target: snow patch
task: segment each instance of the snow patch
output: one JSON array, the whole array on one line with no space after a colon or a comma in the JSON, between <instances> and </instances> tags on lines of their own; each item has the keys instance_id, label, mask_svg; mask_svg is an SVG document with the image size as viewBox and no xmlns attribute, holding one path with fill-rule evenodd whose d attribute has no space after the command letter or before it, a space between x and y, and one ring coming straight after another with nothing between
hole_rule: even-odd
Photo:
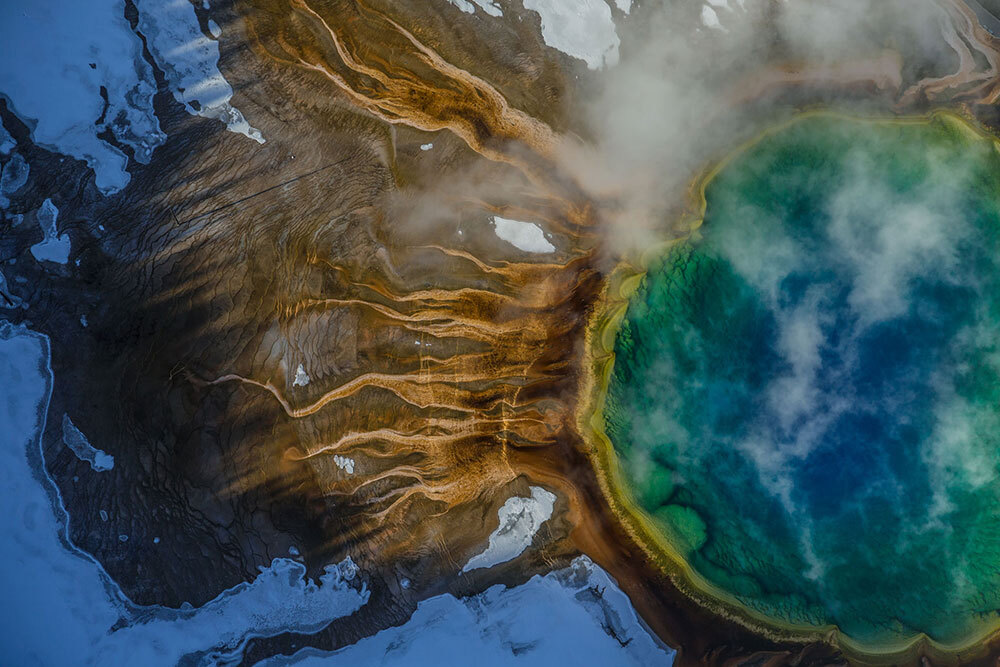
<instances>
[{"instance_id":1,"label":"snow patch","mask_svg":"<svg viewBox=\"0 0 1000 667\"><path fill-rule=\"evenodd\" d=\"M260 572L254 581L233 587L199 608L170 609L157 606L141 607L130 602L92 557L72 547L66 535L67 516L58 493L42 466L41 435L44 431L52 383L48 338L23 327L0 321L0 409L5 427L0 428L0 485L4 490L4 511L0 513L0 563L0 585L7 611L0 626L5 664L87 664L174 665L188 662L192 654L208 654L197 664L230 664L249 638L291 632L315 633L335 618L350 615L366 603L370 595L365 585L351 585L359 569L350 559L326 567L318 583L306 578L306 566L291 559L278 558Z\"/></svg>"},{"instance_id":2,"label":"snow patch","mask_svg":"<svg viewBox=\"0 0 1000 667\"><path fill-rule=\"evenodd\" d=\"M22 299L10 291L6 278L0 270L0 308L16 308L23 305L27 308Z\"/></svg>"},{"instance_id":3,"label":"snow patch","mask_svg":"<svg viewBox=\"0 0 1000 667\"><path fill-rule=\"evenodd\" d=\"M84 435L72 422L69 416L64 413L62 424L62 436L64 444L81 460L88 462L93 470L101 472L113 469L114 465L114 457L100 450L93 447Z\"/></svg>"},{"instance_id":4,"label":"snow patch","mask_svg":"<svg viewBox=\"0 0 1000 667\"><path fill-rule=\"evenodd\" d=\"M432 149L433 147L433 143L428 143L420 145L420 149L423 151L427 151Z\"/></svg>"},{"instance_id":5,"label":"snow patch","mask_svg":"<svg viewBox=\"0 0 1000 667\"><path fill-rule=\"evenodd\" d=\"M495 215L492 219L496 235L503 240L513 245L522 251L541 254L553 252L557 249L546 239L542 230L537 224L507 219Z\"/></svg>"},{"instance_id":6,"label":"snow patch","mask_svg":"<svg viewBox=\"0 0 1000 667\"><path fill-rule=\"evenodd\" d=\"M489 543L486 550L470 559L461 572L484 568L489 568L516 558L530 545L534 536L542 524L551 517L556 498L554 494L540 487L530 487L531 494L530 498L518 497L509 498L498 511L499 526L489 537Z\"/></svg>"},{"instance_id":7,"label":"snow patch","mask_svg":"<svg viewBox=\"0 0 1000 667\"><path fill-rule=\"evenodd\" d=\"M86 162L94 170L97 189L106 194L120 190L128 183L127 156L117 148L97 137L108 128L119 142L133 147L137 161L147 164L154 149L165 141L151 103L157 87L151 69L142 56L142 45L126 20L124 3L119 0L21 2L11 1L0 3L0 43L4 44L4 57L0 59L0 77L5 95L11 100L13 110L30 128L34 142ZM102 87L107 97L107 105L102 97Z\"/></svg>"},{"instance_id":8,"label":"snow patch","mask_svg":"<svg viewBox=\"0 0 1000 667\"><path fill-rule=\"evenodd\" d=\"M8 155L16 146L16 142L0 121L0 155Z\"/></svg>"},{"instance_id":9,"label":"snow patch","mask_svg":"<svg viewBox=\"0 0 1000 667\"><path fill-rule=\"evenodd\" d=\"M30 169L27 163L19 153L14 153L13 155L3 167L2 175L0 173L0 208L5 208L9 205L9 201L8 197L24 186L27 182Z\"/></svg>"},{"instance_id":10,"label":"snow patch","mask_svg":"<svg viewBox=\"0 0 1000 667\"><path fill-rule=\"evenodd\" d=\"M310 382L310 376L305 371L304 366L300 363L297 368L292 384L292 386L307 386Z\"/></svg>"},{"instance_id":11,"label":"snow patch","mask_svg":"<svg viewBox=\"0 0 1000 667\"><path fill-rule=\"evenodd\" d=\"M58 209L50 199L46 199L37 213L37 218L44 235L44 240L31 246L30 251L37 261L47 261L64 264L68 261L71 246L71 242L68 234L59 235L56 224L58 216Z\"/></svg>"},{"instance_id":12,"label":"snow patch","mask_svg":"<svg viewBox=\"0 0 1000 667\"><path fill-rule=\"evenodd\" d=\"M181 0L162 2L158 0L138 0L139 18L139 30L146 38L152 55L165 74L174 96L190 114L220 120L232 132L242 134L262 144L266 141L258 130L250 126L240 111L231 105L233 89L218 69L219 53L218 43L202 34L194 8L189 2Z\"/></svg>"},{"instance_id":13,"label":"snow patch","mask_svg":"<svg viewBox=\"0 0 1000 667\"><path fill-rule=\"evenodd\" d=\"M595 70L616 65L619 58L618 50L620 43L609 6L602 0L523 0L525 9L535 11L541 18L542 37L545 44L566 54L584 61L589 69Z\"/></svg>"},{"instance_id":14,"label":"snow patch","mask_svg":"<svg viewBox=\"0 0 1000 667\"><path fill-rule=\"evenodd\" d=\"M334 455L333 458L335 464L342 470L349 474L353 474L355 467L355 461L351 458L338 455Z\"/></svg>"},{"instance_id":15,"label":"snow patch","mask_svg":"<svg viewBox=\"0 0 1000 667\"><path fill-rule=\"evenodd\" d=\"M502 9L496 4L494 0L471 0L471 3L467 0L448 0L462 11L470 14L475 13L475 6L479 6L484 12L491 16L496 17L502 16Z\"/></svg>"},{"instance_id":16,"label":"snow patch","mask_svg":"<svg viewBox=\"0 0 1000 667\"><path fill-rule=\"evenodd\" d=\"M716 11L709 5L707 4L702 6L701 19L703 24L707 27L724 31L725 29L721 24Z\"/></svg>"},{"instance_id":17,"label":"snow patch","mask_svg":"<svg viewBox=\"0 0 1000 667\"><path fill-rule=\"evenodd\" d=\"M676 654L648 632L625 595L613 579L585 556L579 556L569 567L541 576L537 575L523 585L509 588L497 584L481 594L459 599L447 594L425 599L404 625L385 630L332 653L308 647L292 655L273 658L263 664L269 667L316 667L332 665L379 665L383 667L408 667L412 665L466 665L472 663L480 667L575 665L612 665L626 667L671 666Z\"/></svg>"}]
</instances>

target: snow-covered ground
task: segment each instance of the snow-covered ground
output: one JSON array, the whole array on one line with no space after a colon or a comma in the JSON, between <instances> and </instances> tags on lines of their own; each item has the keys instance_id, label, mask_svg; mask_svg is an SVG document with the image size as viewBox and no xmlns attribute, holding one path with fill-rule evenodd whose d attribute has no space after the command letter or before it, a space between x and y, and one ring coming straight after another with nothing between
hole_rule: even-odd
<instances>
[{"instance_id":1,"label":"snow-covered ground","mask_svg":"<svg viewBox=\"0 0 1000 667\"><path fill-rule=\"evenodd\" d=\"M94 170L96 185L105 194L116 192L129 183L128 158L121 150L97 136L109 129L118 142L133 148L136 161L147 163L156 147L166 140L152 107L156 86L152 69L142 56L142 44L125 17L125 0L48 0L34 3L12 0L0 3L0 41L5 47L0 63L0 94L7 98L14 113L31 128L33 141L50 149L85 161ZM145 0L138 2L141 31L149 38L149 45L158 65L164 70L173 93L191 113L221 120L230 129L263 143L263 138L230 103L233 90L218 70L219 44L201 33L193 7L185 0ZM7 153L14 147L5 129L0 135L0 152Z\"/></svg>"},{"instance_id":2,"label":"snow-covered ground","mask_svg":"<svg viewBox=\"0 0 1000 667\"><path fill-rule=\"evenodd\" d=\"M383 667L418 667L426 665L475 665L479 667L576 665L581 667L664 666L673 664L674 652L652 637L638 618L627 597L604 571L582 555L568 568L533 578L523 585L511 588L497 585L478 595L460 599L447 594L422 601L407 624L386 630L333 653L306 648L289 657L275 658L263 664L269 666L317 667L321 665L379 665Z\"/></svg>"},{"instance_id":3,"label":"snow-covered ground","mask_svg":"<svg viewBox=\"0 0 1000 667\"><path fill-rule=\"evenodd\" d=\"M585 62L589 69L595 70L616 65L619 59L620 40L617 34L609 5L603 0L523 0L523 8L536 12L541 20L542 39L546 45ZM501 17L504 13L496 0L448 0L466 13L475 13L477 6L491 17ZM633 0L614 0L615 7L628 14Z\"/></svg>"},{"instance_id":4,"label":"snow-covered ground","mask_svg":"<svg viewBox=\"0 0 1000 667\"><path fill-rule=\"evenodd\" d=\"M21 307L28 307L24 303L22 299L12 292L5 277L0 270L0 295L0 309L9 309Z\"/></svg>"},{"instance_id":5,"label":"snow-covered ground","mask_svg":"<svg viewBox=\"0 0 1000 667\"><path fill-rule=\"evenodd\" d=\"M547 240L543 231L537 224L502 218L495 215L492 219L496 235L503 240L513 245L522 251L542 254L556 251L555 246Z\"/></svg>"},{"instance_id":6,"label":"snow-covered ground","mask_svg":"<svg viewBox=\"0 0 1000 667\"><path fill-rule=\"evenodd\" d=\"M303 364L300 363L297 367L293 380L292 385L294 388L295 386L302 387L307 386L311 380L310 376L305 371Z\"/></svg>"},{"instance_id":7,"label":"snow-covered ground","mask_svg":"<svg viewBox=\"0 0 1000 667\"><path fill-rule=\"evenodd\" d=\"M61 264L65 264L68 260L71 248L71 241L68 234L59 234L57 229L58 209L50 199L46 199L37 213L37 219L45 238L40 242L31 246L30 251L37 261L48 261Z\"/></svg>"},{"instance_id":8,"label":"snow-covered ground","mask_svg":"<svg viewBox=\"0 0 1000 667\"><path fill-rule=\"evenodd\" d=\"M8 155L15 146L16 142L1 122L0 125L0 155Z\"/></svg>"},{"instance_id":9,"label":"snow-covered ground","mask_svg":"<svg viewBox=\"0 0 1000 667\"><path fill-rule=\"evenodd\" d=\"M19 153L14 153L4 166L0 179L0 209L5 209L9 204L9 196L16 192L27 183L30 168L28 164ZM15 146L12 138L8 136L4 143L12 148Z\"/></svg>"},{"instance_id":10,"label":"snow-covered ground","mask_svg":"<svg viewBox=\"0 0 1000 667\"><path fill-rule=\"evenodd\" d=\"M523 0L524 8L540 14L542 37L545 44L571 56L583 60L591 70L617 65L619 58L619 40L608 4L603 0ZM626 6L624 2L616 6L620 8Z\"/></svg>"},{"instance_id":11,"label":"snow-covered ground","mask_svg":"<svg viewBox=\"0 0 1000 667\"><path fill-rule=\"evenodd\" d=\"M239 110L230 103L233 93L232 88L218 69L219 53L218 43L202 33L193 7L186 0L136 0L139 11L139 30L145 36L156 63L163 69L175 98L185 106L189 113L220 120L229 130L246 136L262 144L265 140L259 131L251 127Z\"/></svg>"},{"instance_id":12,"label":"snow-covered ground","mask_svg":"<svg viewBox=\"0 0 1000 667\"><path fill-rule=\"evenodd\" d=\"M177 610L132 605L94 560L68 545L65 535L66 516L57 492L42 468L39 435L43 431L53 379L49 364L48 338L24 328L0 321L0 495L4 511L0 513L0 590L4 591L0 614L0 644L3 648L3 665L175 665L186 656L196 656L184 664L217 664L223 656L235 654L249 637L274 635L286 631L316 632L334 618L351 614L368 601L368 590L350 585L358 570L350 559L326 568L319 585L304 579L305 566L289 558L276 559L252 582L233 587L202 607ZM170 548L158 538L150 539L157 548Z\"/></svg>"},{"instance_id":13,"label":"snow-covered ground","mask_svg":"<svg viewBox=\"0 0 1000 667\"><path fill-rule=\"evenodd\" d=\"M498 511L499 526L490 536L487 548L481 553L471 558L463 568L463 572L489 567L512 560L521 554L531 543L540 526L551 517L556 498L554 494L540 487L530 487L531 496L526 498L516 496L508 499Z\"/></svg>"},{"instance_id":14,"label":"snow-covered ground","mask_svg":"<svg viewBox=\"0 0 1000 667\"><path fill-rule=\"evenodd\" d=\"M62 435L64 444L81 460L88 462L93 470L101 472L113 469L114 465L114 457L94 447L85 436L72 422L69 416L64 413L62 424Z\"/></svg>"},{"instance_id":15,"label":"snow-covered ground","mask_svg":"<svg viewBox=\"0 0 1000 667\"><path fill-rule=\"evenodd\" d=\"M338 455L334 455L333 460L336 465L347 474L353 474L355 467L355 461L351 458Z\"/></svg>"},{"instance_id":16,"label":"snow-covered ground","mask_svg":"<svg viewBox=\"0 0 1000 667\"><path fill-rule=\"evenodd\" d=\"M502 16L502 10L494 0L460 0L448 0L462 11L469 13L475 13L475 6L479 6L486 13L491 16L496 17Z\"/></svg>"},{"instance_id":17,"label":"snow-covered ground","mask_svg":"<svg viewBox=\"0 0 1000 667\"><path fill-rule=\"evenodd\" d=\"M123 0L19 2L12 0L0 3L0 43L4 44L4 57L0 59L0 92L8 98L14 112L32 128L34 141L51 149L84 160L95 172L97 188L106 193L117 191L129 182L126 154L96 136L108 127L119 141L134 148L137 161L147 161L153 150L165 140L151 105L155 87L152 70L142 57L141 43L125 19ZM107 96L107 110L101 93L102 86Z\"/></svg>"}]
</instances>

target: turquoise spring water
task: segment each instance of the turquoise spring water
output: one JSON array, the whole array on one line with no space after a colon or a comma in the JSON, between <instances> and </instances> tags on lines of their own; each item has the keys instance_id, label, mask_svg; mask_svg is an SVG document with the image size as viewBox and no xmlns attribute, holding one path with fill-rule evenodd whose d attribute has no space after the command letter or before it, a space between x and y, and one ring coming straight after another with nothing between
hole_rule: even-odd
<instances>
[{"instance_id":1,"label":"turquoise spring water","mask_svg":"<svg viewBox=\"0 0 1000 667\"><path fill-rule=\"evenodd\" d=\"M698 574L750 608L778 621L809 625L835 624L859 642L895 642L922 632L943 643L959 642L996 624L1000 597L1000 161L992 142L969 134L959 122L942 118L915 124L881 123L820 115L801 119L744 150L707 185L704 223L693 239L673 248L653 264L631 300L618 335L604 418L628 491Z\"/></svg>"}]
</instances>

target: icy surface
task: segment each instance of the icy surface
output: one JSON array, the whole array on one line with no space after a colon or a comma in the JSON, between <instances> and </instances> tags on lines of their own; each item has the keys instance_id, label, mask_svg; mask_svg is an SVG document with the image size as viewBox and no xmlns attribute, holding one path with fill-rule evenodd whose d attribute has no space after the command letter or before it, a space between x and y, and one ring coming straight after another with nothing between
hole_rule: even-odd
<instances>
[{"instance_id":1,"label":"icy surface","mask_svg":"<svg viewBox=\"0 0 1000 667\"><path fill-rule=\"evenodd\" d=\"M218 43L202 33L193 7L187 1L138 0L139 18L139 30L146 38L155 61L164 71L174 96L191 114L221 120L230 131L244 135L263 144L265 140L258 130L251 127L240 111L230 104L234 91L218 69L219 53Z\"/></svg>"},{"instance_id":2,"label":"icy surface","mask_svg":"<svg viewBox=\"0 0 1000 667\"><path fill-rule=\"evenodd\" d=\"M94 170L97 187L104 193L116 192L129 182L126 155L97 136L108 128L120 142L133 147L137 161L147 162L153 150L165 140L151 105L156 86L150 66L142 58L141 41L130 29L123 0L48 0L34 3L9 1L0 3L0 41L4 46L4 56L0 60L0 91L10 99L13 111L31 127L34 142L84 161ZM102 86L108 96L107 109L101 93Z\"/></svg>"},{"instance_id":3,"label":"icy surface","mask_svg":"<svg viewBox=\"0 0 1000 667\"><path fill-rule=\"evenodd\" d=\"M493 221L495 232L498 237L525 252L540 253L547 253L555 251L555 247L546 238L541 228L533 223L512 220L494 216Z\"/></svg>"},{"instance_id":4,"label":"icy surface","mask_svg":"<svg viewBox=\"0 0 1000 667\"><path fill-rule=\"evenodd\" d=\"M638 618L627 597L604 571L581 555L566 569L535 577L523 585L509 588L497 584L480 595L459 599L447 594L422 601L406 625L386 630L333 653L306 648L289 657L275 658L264 664L270 667L289 665L312 667L323 665L379 665L383 667L409 667L419 665L475 665L479 667L578 665L607 667L628 666L670 666L675 654L651 636Z\"/></svg>"},{"instance_id":5,"label":"icy surface","mask_svg":"<svg viewBox=\"0 0 1000 667\"><path fill-rule=\"evenodd\" d=\"M421 144L420 149L423 151L427 151L432 149L433 147L433 143L432 143Z\"/></svg>"},{"instance_id":6,"label":"icy surface","mask_svg":"<svg viewBox=\"0 0 1000 667\"><path fill-rule=\"evenodd\" d=\"M489 543L486 550L470 559L463 568L463 572L481 568L487 568L516 558L529 546L542 523L551 517L556 497L550 492L540 487L530 487L531 496L527 498L519 497L510 497L498 511L499 526L489 537Z\"/></svg>"},{"instance_id":7,"label":"icy surface","mask_svg":"<svg viewBox=\"0 0 1000 667\"><path fill-rule=\"evenodd\" d=\"M304 579L305 566L290 559L275 559L252 583L236 586L199 608L181 610L135 606L128 601L95 561L66 544L65 514L58 493L42 469L39 435L43 430L52 383L47 338L22 327L0 322L0 443L0 482L4 511L0 513L0 563L0 585L4 602L0 610L0 644L5 665L175 665L185 658L184 664L217 664L231 657L249 637L274 635L286 631L315 632L334 618L351 614L367 601L369 594L364 585L358 591L351 583L358 569L350 559L326 568L319 585ZM159 539L134 534L130 537L158 543Z\"/></svg>"},{"instance_id":8,"label":"icy surface","mask_svg":"<svg viewBox=\"0 0 1000 667\"><path fill-rule=\"evenodd\" d=\"M0 270L0 308L16 308L24 305L23 300L16 295L12 293L5 277ZM3 415L2 406L0 406L0 415Z\"/></svg>"},{"instance_id":9,"label":"icy surface","mask_svg":"<svg viewBox=\"0 0 1000 667\"><path fill-rule=\"evenodd\" d=\"M706 4L702 7L701 18L703 24L708 27L721 30L724 30L718 17L716 10L711 6Z\"/></svg>"},{"instance_id":10,"label":"icy surface","mask_svg":"<svg viewBox=\"0 0 1000 667\"><path fill-rule=\"evenodd\" d=\"M59 235L56 225L59 211L50 199L45 199L37 214L37 218L44 235L44 240L31 246L30 251L37 261L49 261L61 264L65 264L68 260L71 247L71 242L68 234Z\"/></svg>"},{"instance_id":11,"label":"icy surface","mask_svg":"<svg viewBox=\"0 0 1000 667\"><path fill-rule=\"evenodd\" d=\"M502 16L502 9L496 4L495 0L471 0L471 2L467 0L448 0L454 5L463 11L469 13L475 13L475 6L479 6L486 13L491 16L496 17Z\"/></svg>"},{"instance_id":12,"label":"icy surface","mask_svg":"<svg viewBox=\"0 0 1000 667\"><path fill-rule=\"evenodd\" d=\"M6 196L13 194L26 184L30 171L30 167L24 159L19 153L14 153L8 162L4 165L2 177L0 177L0 193Z\"/></svg>"},{"instance_id":13,"label":"icy surface","mask_svg":"<svg viewBox=\"0 0 1000 667\"><path fill-rule=\"evenodd\" d=\"M6 129L2 123L0 123L0 155L8 155L12 149L16 146L16 142Z\"/></svg>"},{"instance_id":14,"label":"icy surface","mask_svg":"<svg viewBox=\"0 0 1000 667\"><path fill-rule=\"evenodd\" d=\"M524 0L524 8L537 12L541 18L542 38L547 45L585 62L589 68L595 70L605 66L613 66L618 63L620 39L617 35L609 6L602 0Z\"/></svg>"},{"instance_id":15,"label":"icy surface","mask_svg":"<svg viewBox=\"0 0 1000 667\"><path fill-rule=\"evenodd\" d=\"M8 196L14 193L26 184L29 173L29 167L27 163L20 154L14 153L3 167L2 175L0 173L0 209L6 209L10 202Z\"/></svg>"},{"instance_id":16,"label":"icy surface","mask_svg":"<svg viewBox=\"0 0 1000 667\"><path fill-rule=\"evenodd\" d=\"M299 364L296 370L295 376L292 383L293 386L301 386L303 387L309 384L310 378L306 372L303 365Z\"/></svg>"},{"instance_id":17,"label":"icy surface","mask_svg":"<svg viewBox=\"0 0 1000 667\"><path fill-rule=\"evenodd\" d=\"M355 467L355 461L351 458L338 455L334 455L333 460L337 466L348 474L353 474Z\"/></svg>"},{"instance_id":18,"label":"icy surface","mask_svg":"<svg viewBox=\"0 0 1000 667\"><path fill-rule=\"evenodd\" d=\"M85 436L72 422L69 416L64 413L62 423L62 436L64 444L71 449L79 459L88 462L93 470L100 472L114 469L114 457L98 449L94 448Z\"/></svg>"}]
</instances>

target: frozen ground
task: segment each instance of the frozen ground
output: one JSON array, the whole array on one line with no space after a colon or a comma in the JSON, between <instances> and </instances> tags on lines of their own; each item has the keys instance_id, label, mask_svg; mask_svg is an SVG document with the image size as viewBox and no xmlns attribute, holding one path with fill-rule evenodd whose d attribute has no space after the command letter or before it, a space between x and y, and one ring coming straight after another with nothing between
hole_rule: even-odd
<instances>
[{"instance_id":1,"label":"frozen ground","mask_svg":"<svg viewBox=\"0 0 1000 667\"><path fill-rule=\"evenodd\" d=\"M30 251L37 261L48 261L64 265L68 260L71 248L71 242L68 234L59 235L57 225L59 211L50 199L46 199L37 213L37 219L45 238L40 242L31 246Z\"/></svg>"},{"instance_id":2,"label":"frozen ground","mask_svg":"<svg viewBox=\"0 0 1000 667\"><path fill-rule=\"evenodd\" d=\"M43 428L53 379L49 365L48 339L21 326L0 322L0 451L0 489L4 511L0 513L0 563L0 589L4 593L0 613L0 644L5 665L175 665L183 658L186 664L215 664L230 658L250 636L270 636L287 630L314 632L336 617L351 614L368 600L368 590L350 585L358 570L349 559L327 568L319 585L304 580L304 565L290 559L275 559L253 582L230 589L202 607L179 610L131 605L95 561L66 544L65 514L58 495L41 466L39 435ZM157 538L149 538L160 548L170 548Z\"/></svg>"},{"instance_id":3,"label":"frozen ground","mask_svg":"<svg viewBox=\"0 0 1000 667\"><path fill-rule=\"evenodd\" d=\"M142 59L141 43L125 19L123 0L19 2L12 0L0 3L0 43L4 43L4 57L0 59L0 93L9 99L13 111L32 128L34 141L49 148L85 161L95 172L97 188L106 193L117 191L129 182L126 154L97 136L108 127L119 141L134 148L136 160L147 161L153 150L165 140L151 106L155 85L151 67ZM102 96L102 87L107 97L107 106Z\"/></svg>"},{"instance_id":4,"label":"frozen ground","mask_svg":"<svg viewBox=\"0 0 1000 667\"><path fill-rule=\"evenodd\" d=\"M593 70L614 66L618 63L620 41L616 31L609 5L603 0L524 0L523 8L536 12L541 20L542 39L546 45L583 61ZM502 10L496 0L448 0L466 13L475 13L477 6L491 17L502 17ZM625 14L631 10L631 0L614 0L615 6Z\"/></svg>"},{"instance_id":5,"label":"frozen ground","mask_svg":"<svg viewBox=\"0 0 1000 667\"><path fill-rule=\"evenodd\" d=\"M17 144L2 123L0 123L0 155L8 155L15 146Z\"/></svg>"},{"instance_id":6,"label":"frozen ground","mask_svg":"<svg viewBox=\"0 0 1000 667\"><path fill-rule=\"evenodd\" d=\"M4 166L0 179L0 209L5 209L9 204L9 195L13 194L26 184L30 170L29 166L19 153L14 153ZM13 148L15 144L9 134L3 145Z\"/></svg>"},{"instance_id":7,"label":"frozen ground","mask_svg":"<svg viewBox=\"0 0 1000 667\"><path fill-rule=\"evenodd\" d=\"M147 164L154 150L166 140L152 107L156 85L151 66L143 59L141 42L125 18L125 0L19 2L15 0L0 3L0 43L4 44L4 57L0 59L0 94L8 99L13 112L31 128L33 140L44 147L85 161L94 171L98 190L110 195L129 183L128 156L117 147L97 137L108 129L119 143L132 149L136 160ZM233 91L218 69L219 51L217 42L201 33L193 7L185 0L144 0L138 2L140 31L147 36L154 59L165 73L174 95L190 113L220 120L230 129L262 143L264 139L230 103ZM7 154L14 145L5 129L0 132L0 152ZM212 23L211 30L218 35L218 26Z\"/></svg>"},{"instance_id":8,"label":"frozen ground","mask_svg":"<svg viewBox=\"0 0 1000 667\"><path fill-rule=\"evenodd\" d=\"M502 10L494 0L460 0L448 0L453 4L463 11L469 13L475 13L475 6L479 6L486 13L491 16L496 17L502 16Z\"/></svg>"},{"instance_id":9,"label":"frozen ground","mask_svg":"<svg viewBox=\"0 0 1000 667\"><path fill-rule=\"evenodd\" d=\"M486 550L470 559L463 568L463 572L490 567L516 558L530 545L541 524L551 517L556 497L550 492L540 487L530 487L531 497L510 497L498 511L499 526L490 536Z\"/></svg>"},{"instance_id":10,"label":"frozen ground","mask_svg":"<svg viewBox=\"0 0 1000 667\"><path fill-rule=\"evenodd\" d=\"M62 435L64 444L71 449L79 459L88 462L93 470L101 472L113 469L114 465L114 457L92 446L88 439L72 422L69 416L64 413L62 423Z\"/></svg>"},{"instance_id":11,"label":"frozen ground","mask_svg":"<svg viewBox=\"0 0 1000 667\"><path fill-rule=\"evenodd\" d=\"M615 66L618 62L620 41L615 29L610 8L604 0L523 0L524 8L537 12L540 16L543 41L549 46L584 61L588 68L595 70L605 66ZM624 10L631 3L622 2L616 6Z\"/></svg>"},{"instance_id":12,"label":"frozen ground","mask_svg":"<svg viewBox=\"0 0 1000 667\"><path fill-rule=\"evenodd\" d=\"M351 458L338 455L334 455L333 460L336 465L347 474L353 474L355 467L355 461Z\"/></svg>"},{"instance_id":13,"label":"frozen ground","mask_svg":"<svg viewBox=\"0 0 1000 667\"><path fill-rule=\"evenodd\" d=\"M290 665L313 667L332 665L378 665L382 667L414 667L446 665L474 665L478 667L527 666L549 667L560 665L613 667L622 666L651 667L672 665L674 653L654 639L636 615L628 599L607 574L585 557L578 557L569 568L533 578L522 586L507 588L498 584L480 595L459 599L447 594L422 601L409 621L401 627L391 628L333 653L305 649L290 657L274 659L265 664L271 667Z\"/></svg>"},{"instance_id":14,"label":"frozen ground","mask_svg":"<svg viewBox=\"0 0 1000 667\"><path fill-rule=\"evenodd\" d=\"M299 386L303 387L308 385L311 379L305 370L303 364L300 363L297 367L294 378L293 379L292 386Z\"/></svg>"},{"instance_id":15,"label":"frozen ground","mask_svg":"<svg viewBox=\"0 0 1000 667\"><path fill-rule=\"evenodd\" d=\"M536 253L550 253L556 250L555 246L547 240L541 228L533 223L518 221L495 216L493 218L494 231L499 238L510 243L522 251Z\"/></svg>"},{"instance_id":16,"label":"frozen ground","mask_svg":"<svg viewBox=\"0 0 1000 667\"><path fill-rule=\"evenodd\" d=\"M260 132L250 126L240 111L230 103L234 91L218 69L219 49L218 42L202 33L193 6L185 0L138 0L139 18L139 30L146 37L155 61L165 73L175 98L185 106L189 113L219 120L231 131L244 135L260 143L266 141Z\"/></svg>"}]
</instances>

